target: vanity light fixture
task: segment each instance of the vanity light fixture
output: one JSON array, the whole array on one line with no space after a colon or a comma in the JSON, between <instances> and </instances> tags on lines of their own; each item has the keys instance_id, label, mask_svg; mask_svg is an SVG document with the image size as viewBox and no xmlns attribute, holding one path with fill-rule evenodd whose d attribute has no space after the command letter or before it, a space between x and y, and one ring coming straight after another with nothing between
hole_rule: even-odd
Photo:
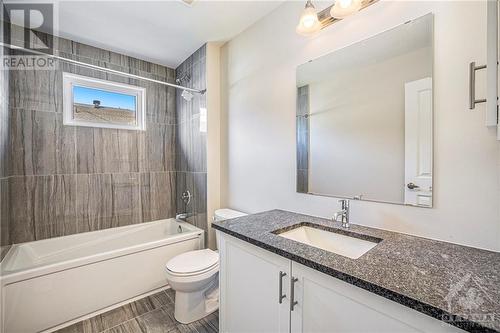
<instances>
[{"instance_id":1,"label":"vanity light fixture","mask_svg":"<svg viewBox=\"0 0 500 333\"><path fill-rule=\"evenodd\" d=\"M342 19L360 10L362 6L361 0L336 0L334 4L330 9L330 13L333 18Z\"/></svg>"},{"instance_id":2,"label":"vanity light fixture","mask_svg":"<svg viewBox=\"0 0 500 333\"><path fill-rule=\"evenodd\" d=\"M296 28L296 32L301 35L305 36L309 36L314 34L320 30L322 26L318 18L317 12L311 0L308 0L303 11L302 12L300 18L299 23Z\"/></svg>"},{"instance_id":3,"label":"vanity light fixture","mask_svg":"<svg viewBox=\"0 0 500 333\"><path fill-rule=\"evenodd\" d=\"M304 9L301 14L299 23L296 28L297 33L304 36L310 36L327 27L332 24L337 22L379 1L380 0L335 0L333 5L329 6L318 12L310 0L308 0Z\"/></svg>"}]
</instances>

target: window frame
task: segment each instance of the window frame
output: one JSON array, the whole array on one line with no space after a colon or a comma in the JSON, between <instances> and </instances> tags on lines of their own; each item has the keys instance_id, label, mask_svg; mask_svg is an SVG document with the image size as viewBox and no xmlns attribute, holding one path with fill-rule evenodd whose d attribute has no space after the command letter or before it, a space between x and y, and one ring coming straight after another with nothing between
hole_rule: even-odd
<instances>
[{"instance_id":1,"label":"window frame","mask_svg":"<svg viewBox=\"0 0 500 333\"><path fill-rule=\"evenodd\" d=\"M145 105L146 97L146 88L120 83L64 72L63 75L63 124L70 126L78 126L113 129L136 130L142 131L146 130L146 109ZM78 120L74 118L74 104L73 87L78 86L92 89L96 89L118 94L134 95L136 99L136 125L130 125L114 123L109 123L97 122Z\"/></svg>"}]
</instances>

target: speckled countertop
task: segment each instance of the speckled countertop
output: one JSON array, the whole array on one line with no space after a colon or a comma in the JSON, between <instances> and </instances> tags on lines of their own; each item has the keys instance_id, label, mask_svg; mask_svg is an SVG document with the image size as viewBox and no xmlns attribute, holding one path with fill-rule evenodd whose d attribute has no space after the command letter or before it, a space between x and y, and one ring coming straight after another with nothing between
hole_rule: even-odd
<instances>
[{"instance_id":1,"label":"speckled countertop","mask_svg":"<svg viewBox=\"0 0 500 333\"><path fill-rule=\"evenodd\" d=\"M377 229L352 224L348 232L357 234L358 238L378 238L382 240L372 249L356 260L281 237L272 232L289 229L296 224L305 223L318 225L322 228L331 228L344 232L339 223L335 223L330 220L279 210L273 210L211 224L214 228L265 249L409 307L438 319L447 321L465 330L472 332L500 332L500 253L494 252Z\"/></svg>"}]
</instances>

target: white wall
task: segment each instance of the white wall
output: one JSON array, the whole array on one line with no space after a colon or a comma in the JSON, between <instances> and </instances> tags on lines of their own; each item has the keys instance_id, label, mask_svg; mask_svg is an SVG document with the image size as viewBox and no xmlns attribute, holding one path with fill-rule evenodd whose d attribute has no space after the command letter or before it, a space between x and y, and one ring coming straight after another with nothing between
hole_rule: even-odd
<instances>
[{"instance_id":1,"label":"white wall","mask_svg":"<svg viewBox=\"0 0 500 333\"><path fill-rule=\"evenodd\" d=\"M302 63L430 12L435 12L434 104L435 130L434 209L365 202L352 202L352 221L356 223L500 251L500 220L499 216L500 192L500 145L495 139L495 132L485 127L485 105L479 105L474 112L467 109L468 75L468 62L484 63L486 59L486 3L477 1L421 2L394 1L378 3L352 17L331 26L314 38L299 37L294 31L303 2L287 2L225 45L223 49L223 120L223 170L221 205L249 212L255 212L278 208L326 217L330 217L339 208L336 199L295 193L295 105L296 101L295 68ZM485 75L478 72L478 96L483 95Z\"/></svg>"},{"instance_id":2,"label":"white wall","mask_svg":"<svg viewBox=\"0 0 500 333\"><path fill-rule=\"evenodd\" d=\"M432 61L429 55L429 48L421 48L402 55L396 55L383 61L355 67L350 67L345 70L333 72L320 81L312 82L309 86L310 114L309 192L322 194L352 197L362 194L365 199L404 203L405 161L405 83L430 76L432 71Z\"/></svg>"}]
</instances>

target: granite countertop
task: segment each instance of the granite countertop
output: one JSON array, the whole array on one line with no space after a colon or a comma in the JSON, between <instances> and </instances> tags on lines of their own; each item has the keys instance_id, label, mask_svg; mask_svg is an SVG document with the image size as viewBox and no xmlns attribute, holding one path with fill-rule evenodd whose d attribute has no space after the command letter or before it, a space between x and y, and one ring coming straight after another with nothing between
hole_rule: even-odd
<instances>
[{"instance_id":1,"label":"granite countertop","mask_svg":"<svg viewBox=\"0 0 500 333\"><path fill-rule=\"evenodd\" d=\"M359 238L371 239L376 238L382 239L375 247L356 260L300 243L279 236L274 233L286 230L299 223L313 224L325 229L332 228L344 234L346 229L341 228L340 224L330 220L279 210L273 210L211 224L216 229L314 269L342 280L441 320L447 321L458 327L471 332L500 332L500 253L484 250L352 224L348 230Z\"/></svg>"}]
</instances>

